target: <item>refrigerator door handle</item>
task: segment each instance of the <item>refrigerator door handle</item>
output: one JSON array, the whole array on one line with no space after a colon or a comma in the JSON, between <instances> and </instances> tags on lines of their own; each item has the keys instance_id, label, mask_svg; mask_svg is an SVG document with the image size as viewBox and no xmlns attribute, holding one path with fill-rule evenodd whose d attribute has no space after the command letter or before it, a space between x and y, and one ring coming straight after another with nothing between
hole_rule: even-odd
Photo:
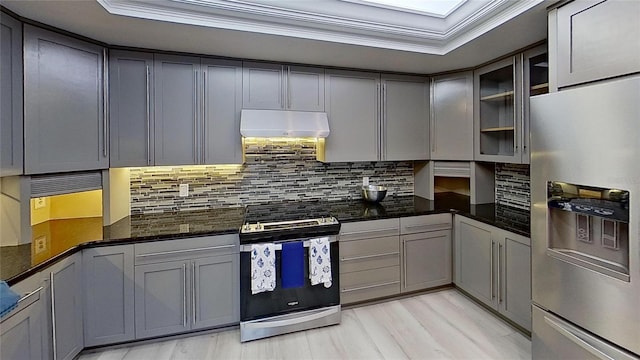
<instances>
[{"instance_id":1,"label":"refrigerator door handle","mask_svg":"<svg viewBox=\"0 0 640 360\"><path fill-rule=\"evenodd\" d=\"M553 319L549 318L548 316L544 316L544 321L555 330L580 347L602 360L613 360L617 359L619 354L608 354L606 349L599 345L586 333L572 327L570 328Z\"/></svg>"}]
</instances>

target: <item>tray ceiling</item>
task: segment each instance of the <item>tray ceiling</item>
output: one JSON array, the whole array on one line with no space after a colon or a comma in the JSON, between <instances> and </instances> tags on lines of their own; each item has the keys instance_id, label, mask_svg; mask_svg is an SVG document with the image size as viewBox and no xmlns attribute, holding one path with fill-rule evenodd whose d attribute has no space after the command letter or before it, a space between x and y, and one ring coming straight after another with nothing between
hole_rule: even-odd
<instances>
[{"instance_id":1,"label":"tray ceiling","mask_svg":"<svg viewBox=\"0 0 640 360\"><path fill-rule=\"evenodd\" d=\"M429 54L443 55L455 49L540 4L543 0L514 1L510 0L394 0L177 0L97 0L110 14L153 20L272 35L284 36ZM443 6L428 8L418 6L429 3Z\"/></svg>"}]
</instances>

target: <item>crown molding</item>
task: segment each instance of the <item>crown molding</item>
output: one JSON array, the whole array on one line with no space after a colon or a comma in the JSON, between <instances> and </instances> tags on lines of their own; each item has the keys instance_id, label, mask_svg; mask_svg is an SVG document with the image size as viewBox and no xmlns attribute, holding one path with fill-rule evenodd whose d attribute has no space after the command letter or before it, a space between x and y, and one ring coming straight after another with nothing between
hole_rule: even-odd
<instances>
[{"instance_id":1,"label":"crown molding","mask_svg":"<svg viewBox=\"0 0 640 360\"><path fill-rule=\"evenodd\" d=\"M452 13L452 17L466 5L471 3L478 7L470 14L449 25L446 18L428 18L432 28L399 25L321 13L319 8L314 11L291 9L261 3L238 0L96 0L100 5L111 14L159 21L291 37L421 53L443 55L463 45L544 1L540 0L513 1L507 0L492 0L467 2ZM369 6L355 3L343 2L362 10ZM321 4L328 5L326 1Z\"/></svg>"}]
</instances>

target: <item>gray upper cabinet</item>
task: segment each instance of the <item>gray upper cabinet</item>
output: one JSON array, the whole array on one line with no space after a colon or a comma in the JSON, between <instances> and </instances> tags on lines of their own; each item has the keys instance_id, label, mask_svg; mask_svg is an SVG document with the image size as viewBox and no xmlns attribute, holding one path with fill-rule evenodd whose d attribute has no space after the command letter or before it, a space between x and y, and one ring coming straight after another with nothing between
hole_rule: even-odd
<instances>
[{"instance_id":1,"label":"gray upper cabinet","mask_svg":"<svg viewBox=\"0 0 640 360\"><path fill-rule=\"evenodd\" d=\"M155 122L154 132L155 144L155 165L191 165L199 163L200 158L199 119L198 87L202 79L198 73L200 69L200 58L156 54L154 61Z\"/></svg>"},{"instance_id":2,"label":"gray upper cabinet","mask_svg":"<svg viewBox=\"0 0 640 360\"><path fill-rule=\"evenodd\" d=\"M112 50L110 54L109 75L110 113L110 167L146 166L154 164L153 123L153 54L149 53Z\"/></svg>"},{"instance_id":3,"label":"gray upper cabinet","mask_svg":"<svg viewBox=\"0 0 640 360\"><path fill-rule=\"evenodd\" d=\"M22 51L22 23L0 11L0 27L1 31L0 48L0 177L23 174L23 74Z\"/></svg>"},{"instance_id":4,"label":"gray upper cabinet","mask_svg":"<svg viewBox=\"0 0 640 360\"><path fill-rule=\"evenodd\" d=\"M24 165L26 174L103 169L108 168L109 164L107 136L108 132L104 107L104 49L99 46L29 25L24 25L24 67L25 71L24 96L25 105L24 122Z\"/></svg>"},{"instance_id":5,"label":"gray upper cabinet","mask_svg":"<svg viewBox=\"0 0 640 360\"><path fill-rule=\"evenodd\" d=\"M237 164L242 163L242 145L240 131L240 114L242 107L242 63L237 61L202 59L203 85L202 100L203 98L202 131L203 137L202 144L203 157L202 164Z\"/></svg>"},{"instance_id":6,"label":"gray upper cabinet","mask_svg":"<svg viewBox=\"0 0 640 360\"><path fill-rule=\"evenodd\" d=\"M82 254L84 281L84 340L85 346L94 346L134 340L135 336L134 319L134 278L133 245L115 246L85 249Z\"/></svg>"},{"instance_id":7,"label":"gray upper cabinet","mask_svg":"<svg viewBox=\"0 0 640 360\"><path fill-rule=\"evenodd\" d=\"M381 120L382 128L381 136L382 149L381 160L391 161L408 160L424 160L429 159L429 87L427 78L395 75L382 75L381 81L382 85L382 116Z\"/></svg>"},{"instance_id":8,"label":"gray upper cabinet","mask_svg":"<svg viewBox=\"0 0 640 360\"><path fill-rule=\"evenodd\" d=\"M463 72L454 74L439 76L431 79L431 106L430 129L430 140L431 144L430 155L431 160L457 160L466 161L473 160L473 72Z\"/></svg>"},{"instance_id":9,"label":"gray upper cabinet","mask_svg":"<svg viewBox=\"0 0 640 360\"><path fill-rule=\"evenodd\" d=\"M455 283L460 288L527 330L531 331L531 290L530 239L477 221L460 216L455 216Z\"/></svg>"},{"instance_id":10,"label":"gray upper cabinet","mask_svg":"<svg viewBox=\"0 0 640 360\"><path fill-rule=\"evenodd\" d=\"M17 307L4 316L0 323L0 334L1 354L3 359L40 360L49 356L43 356L43 298L44 294L43 289L43 284L38 274L33 276L11 287L14 291L22 296Z\"/></svg>"},{"instance_id":11,"label":"gray upper cabinet","mask_svg":"<svg viewBox=\"0 0 640 360\"><path fill-rule=\"evenodd\" d=\"M530 160L530 97L545 94L549 92L549 71L547 46L543 45L529 50L523 53L523 79L522 106L523 106L521 143L522 147L522 163L529 164Z\"/></svg>"},{"instance_id":12,"label":"gray upper cabinet","mask_svg":"<svg viewBox=\"0 0 640 360\"><path fill-rule=\"evenodd\" d=\"M330 135L324 140L324 158L319 159L328 162L366 161L375 161L379 159L381 150L379 141L380 129L378 118L379 112L379 95L380 79L379 74L373 73L335 70L327 70L325 78L325 107L329 120Z\"/></svg>"},{"instance_id":13,"label":"gray upper cabinet","mask_svg":"<svg viewBox=\"0 0 640 360\"><path fill-rule=\"evenodd\" d=\"M324 69L319 68L252 62L243 62L243 109L262 109L308 111L324 111Z\"/></svg>"},{"instance_id":14,"label":"gray upper cabinet","mask_svg":"<svg viewBox=\"0 0 640 360\"><path fill-rule=\"evenodd\" d=\"M550 45L555 44L557 48L550 52L551 67L557 66L557 87L563 87L633 73L640 72L640 26L637 19L640 14L640 2L636 1L596 0L572 1L550 13L551 18L549 31Z\"/></svg>"},{"instance_id":15,"label":"gray upper cabinet","mask_svg":"<svg viewBox=\"0 0 640 360\"><path fill-rule=\"evenodd\" d=\"M59 360L72 360L84 348L83 333L83 310L82 265L81 253L77 253L49 267L44 273L48 275L49 285L50 304L51 349L53 353L53 358Z\"/></svg>"}]
</instances>

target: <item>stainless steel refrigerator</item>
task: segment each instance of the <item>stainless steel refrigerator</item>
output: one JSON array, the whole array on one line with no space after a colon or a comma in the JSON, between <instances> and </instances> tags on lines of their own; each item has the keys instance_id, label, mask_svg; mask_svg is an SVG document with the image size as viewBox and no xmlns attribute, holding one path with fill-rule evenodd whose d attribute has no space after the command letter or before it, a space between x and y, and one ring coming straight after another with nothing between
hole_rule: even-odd
<instances>
[{"instance_id":1,"label":"stainless steel refrigerator","mask_svg":"<svg viewBox=\"0 0 640 360\"><path fill-rule=\"evenodd\" d=\"M532 263L533 329L532 336L533 359L640 359L640 75L607 81L531 98L530 117L531 121Z\"/></svg>"}]
</instances>

